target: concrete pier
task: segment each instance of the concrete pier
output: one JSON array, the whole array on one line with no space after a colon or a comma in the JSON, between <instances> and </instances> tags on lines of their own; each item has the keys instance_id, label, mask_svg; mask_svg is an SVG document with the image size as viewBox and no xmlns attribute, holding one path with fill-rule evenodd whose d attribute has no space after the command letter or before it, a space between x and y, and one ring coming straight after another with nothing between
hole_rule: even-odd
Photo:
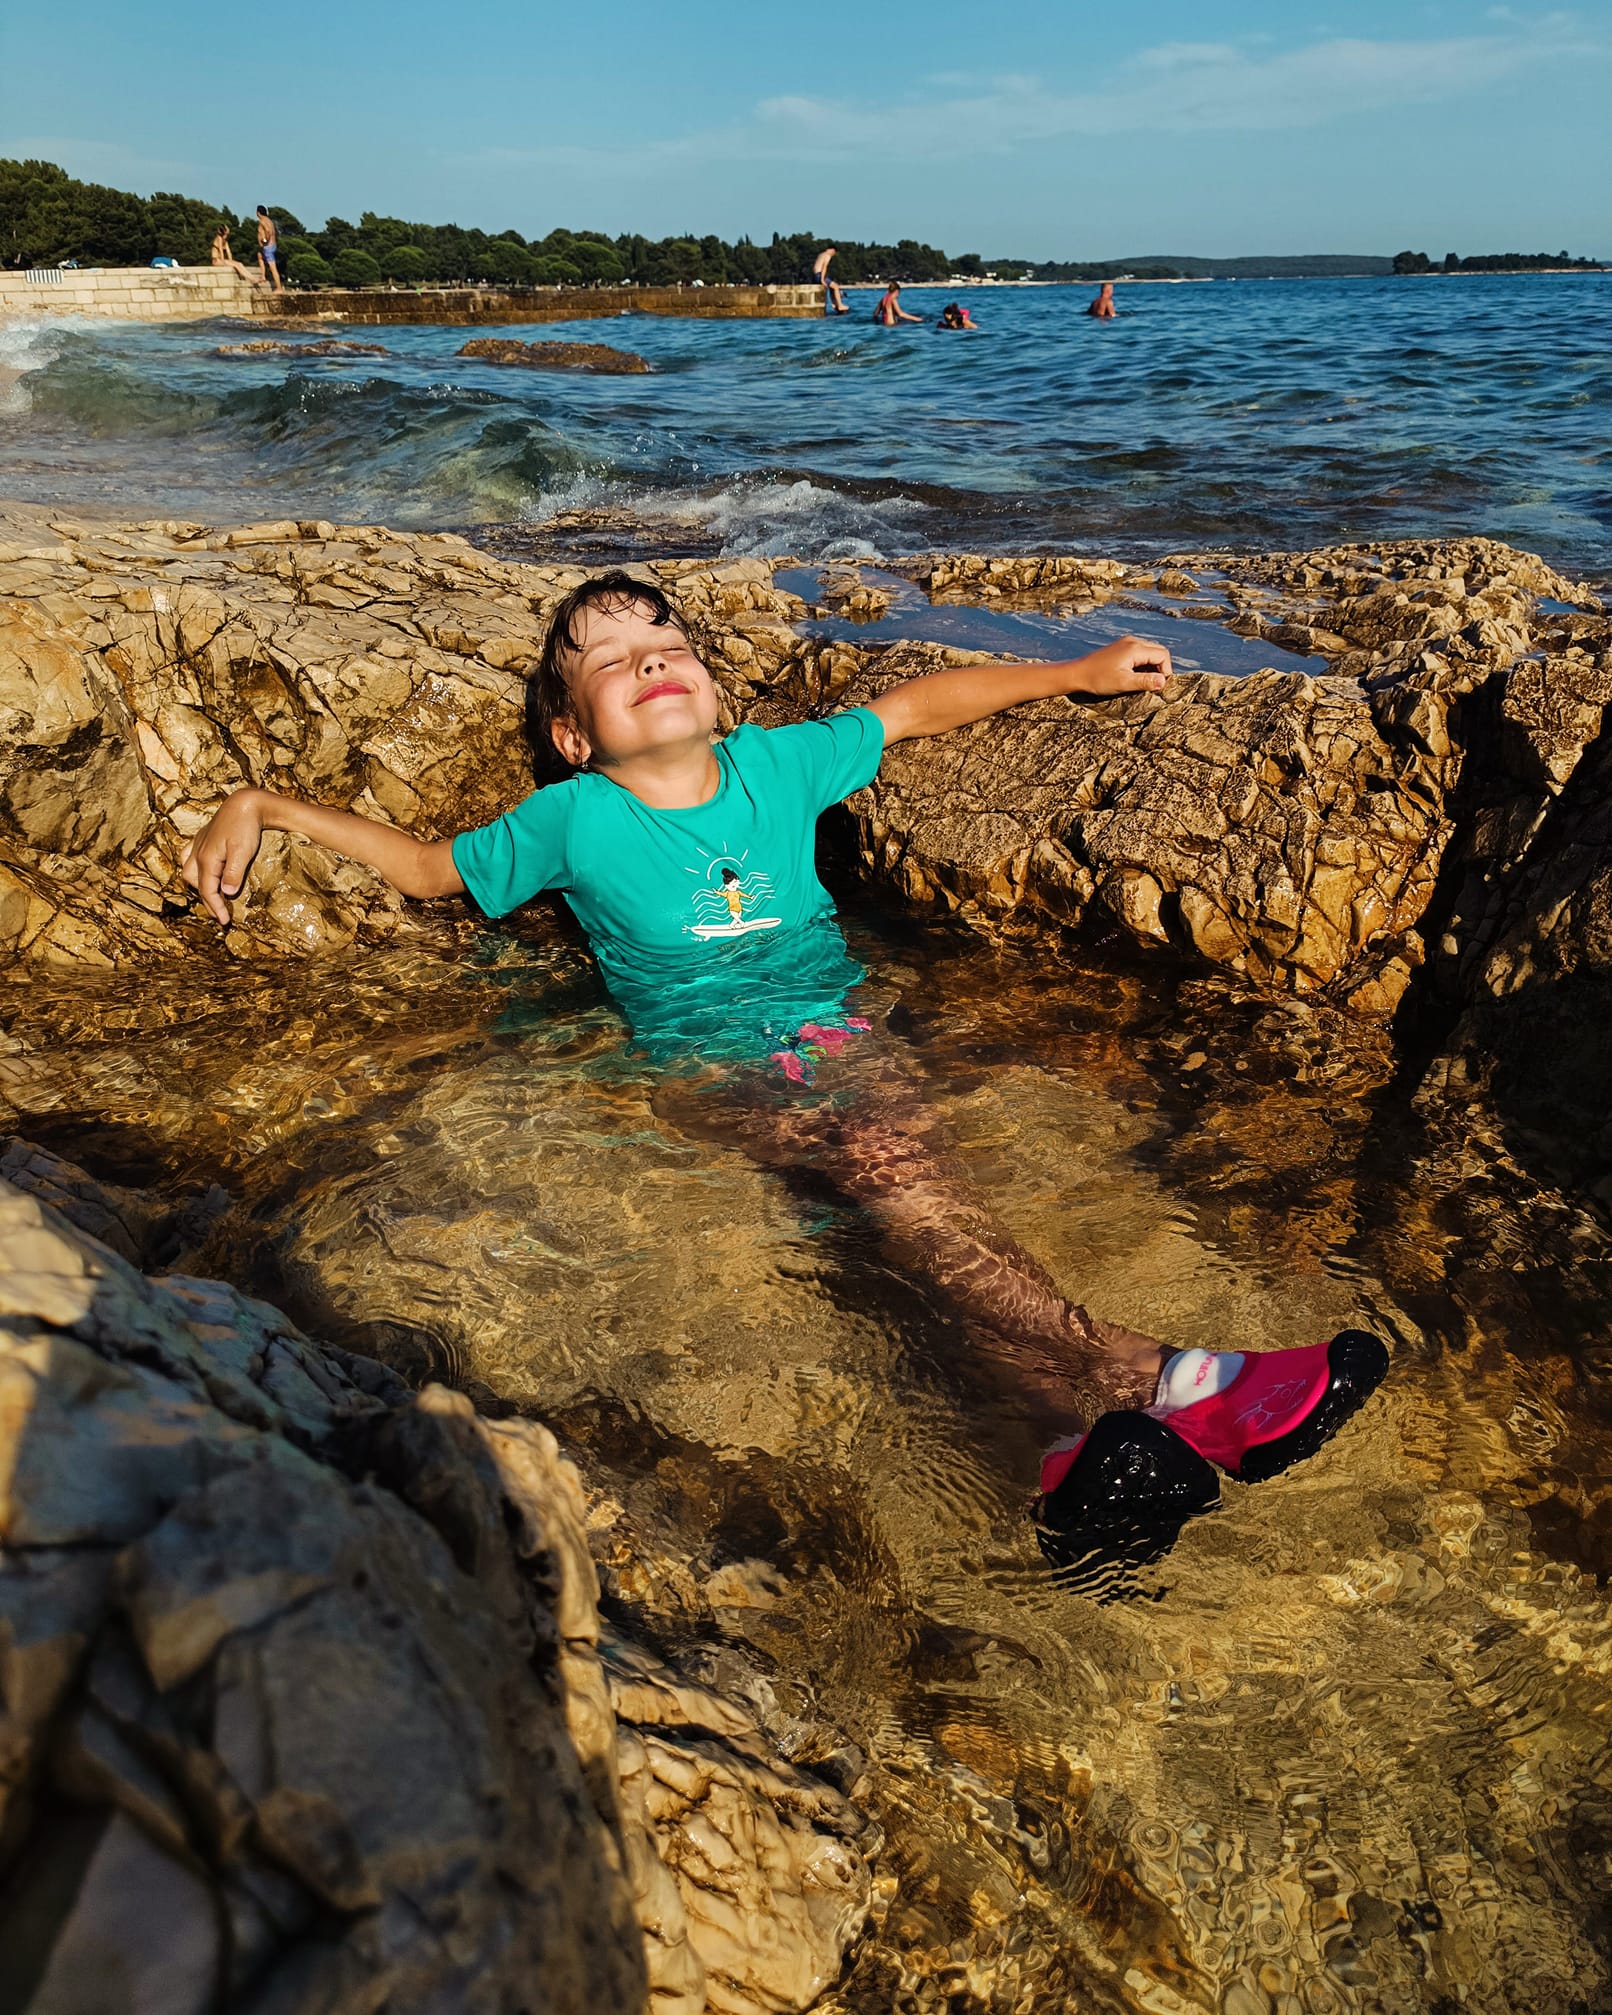
<instances>
[{"instance_id":1,"label":"concrete pier","mask_svg":"<svg viewBox=\"0 0 1612 2015\"><path fill-rule=\"evenodd\" d=\"M47 269L0 273L0 319L35 314L55 316L76 315L139 321L177 321L251 315L262 293L228 267Z\"/></svg>"},{"instance_id":2,"label":"concrete pier","mask_svg":"<svg viewBox=\"0 0 1612 2015\"><path fill-rule=\"evenodd\" d=\"M386 288L265 291L225 267L49 269L0 273L0 319L33 314L70 315L153 322L245 317L339 322L347 325L434 324L472 326L562 322L637 313L694 318L803 318L821 312L821 291L813 286L638 286L496 289L477 287Z\"/></svg>"}]
</instances>

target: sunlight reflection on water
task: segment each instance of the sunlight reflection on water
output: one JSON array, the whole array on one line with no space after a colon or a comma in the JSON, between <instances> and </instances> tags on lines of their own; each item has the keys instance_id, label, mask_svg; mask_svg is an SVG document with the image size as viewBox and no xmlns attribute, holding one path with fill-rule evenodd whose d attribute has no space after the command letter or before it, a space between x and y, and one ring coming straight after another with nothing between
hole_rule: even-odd
<instances>
[{"instance_id":1,"label":"sunlight reflection on water","mask_svg":"<svg viewBox=\"0 0 1612 2015\"><path fill-rule=\"evenodd\" d=\"M1196 1522L1131 1601L1100 1608L1058 1587L1039 1558L1026 1512L1048 1406L982 1370L974 1338L885 1267L854 1207L671 1124L577 952L533 923L303 971L192 975L185 1001L125 980L36 982L14 1017L23 1130L125 1177L226 1184L237 1206L190 1265L285 1301L308 1327L541 1412L581 1450L602 1539L668 1562L660 1596L605 1572L616 1601L689 1657L724 1639L764 1665L781 1713L826 1715L866 1758L862 1795L886 1827L884 1916L831 2007L1301 2010L1586 2008L1605 1995L1607 1602L1571 1558L1552 1558L1528 1511L1572 1469L1606 1474L1600 1399L1574 1382L1572 1339L1605 1328L1604 1254L1564 1268L1526 1191L1450 1168L1366 1050L1303 1082L1260 1012L1157 961L1015 953L858 911L854 935L878 1018L1010 1228L1092 1307L1185 1344L1279 1345L1367 1316L1396 1343L1389 1385L1323 1455Z\"/></svg>"}]
</instances>

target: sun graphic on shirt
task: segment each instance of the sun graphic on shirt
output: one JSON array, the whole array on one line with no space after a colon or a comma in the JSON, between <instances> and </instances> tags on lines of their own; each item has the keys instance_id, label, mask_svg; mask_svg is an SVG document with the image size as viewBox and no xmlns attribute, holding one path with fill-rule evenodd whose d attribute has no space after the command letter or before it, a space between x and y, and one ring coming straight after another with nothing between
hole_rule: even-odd
<instances>
[{"instance_id":1,"label":"sun graphic on shirt","mask_svg":"<svg viewBox=\"0 0 1612 2015\"><path fill-rule=\"evenodd\" d=\"M692 868L685 871L701 880L691 897L697 921L684 927L686 932L702 940L730 939L780 927L781 917L761 914L774 895L774 883L763 871L747 867L748 853L736 856L729 854L707 855L704 870Z\"/></svg>"}]
</instances>

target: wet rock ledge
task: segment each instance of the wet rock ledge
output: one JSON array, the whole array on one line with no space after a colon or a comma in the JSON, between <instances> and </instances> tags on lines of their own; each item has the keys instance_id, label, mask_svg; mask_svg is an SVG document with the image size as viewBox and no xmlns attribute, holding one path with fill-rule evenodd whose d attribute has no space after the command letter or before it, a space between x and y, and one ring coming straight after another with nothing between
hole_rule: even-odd
<instances>
[{"instance_id":1,"label":"wet rock ledge","mask_svg":"<svg viewBox=\"0 0 1612 2015\"><path fill-rule=\"evenodd\" d=\"M1316 674L1184 675L1169 692L1095 704L1055 699L935 742L901 744L850 809L849 851L865 874L917 905L950 912L989 934L1067 945L1071 929L1096 926L1210 966L1235 989L1410 1027L1431 1088L1512 1103L1573 1149L1574 1174L1592 1187L1612 1177L1612 1129L1584 1135L1567 1084L1612 1090L1599 1033L1608 967L1604 709L1612 693L1612 620L1591 591L1503 544L1472 539L1381 543L1271 556L1186 555L1151 570L1088 557L929 556L902 564L934 599L1076 610L1115 604L1155 635L1201 618L1315 657ZM495 559L457 537L287 520L223 529L169 520L134 526L0 506L0 962L18 972L39 961L89 969L218 953L216 929L193 908L176 872L185 841L241 783L281 787L442 836L497 815L530 788L520 702L552 606L584 570ZM965 655L923 643L871 648L813 638L802 601L774 586L775 560L649 563L685 612L721 686L724 721L793 719ZM270 835L223 948L245 958L319 954L417 928L422 915L369 874L301 841ZM841 567L823 591L851 613L879 599ZM1552 1034L1544 1051L1530 1033L1542 1013Z\"/></svg>"},{"instance_id":2,"label":"wet rock ledge","mask_svg":"<svg viewBox=\"0 0 1612 2015\"><path fill-rule=\"evenodd\" d=\"M463 1395L432 1384L416 1394L376 1363L308 1339L271 1308L218 1283L155 1270L180 1220L135 1191L104 1189L58 1158L11 1141L0 1165L0 2004L21 2010L274 2011L554 2011L568 2015L804 2010L832 1981L868 1910L870 1830L827 1779L784 1760L744 1703L690 1682L601 1623L586 1501L576 1471L540 1424L481 1418Z\"/></svg>"},{"instance_id":3,"label":"wet rock ledge","mask_svg":"<svg viewBox=\"0 0 1612 2015\"><path fill-rule=\"evenodd\" d=\"M1586 590L1494 542L1456 540L1135 570L1107 560L936 558L910 567L934 596L1081 608L1151 594L1169 606L1317 656L1317 674L1180 677L1170 694L1100 704L1049 701L934 744L904 744L852 809L863 868L918 903L945 907L998 934L1056 933L1091 917L1222 967L1259 992L1314 995L1369 1015L1391 1012L1428 956L1430 916L1453 972L1475 973L1482 943L1509 929L1501 890L1542 837L1540 813L1568 785L1612 687L1609 622ZM103 964L175 955L208 939L175 878L179 851L229 790L246 781L302 792L440 835L497 814L530 785L519 704L550 607L582 575L576 567L509 565L452 538L288 521L225 530L168 522L135 527L56 520L0 526L0 949L9 959ZM654 563L692 621L722 681L727 718L783 719L857 698L959 654L917 643L880 651L812 641L795 628L805 607L773 586L771 563ZM409 926L404 906L372 877L300 842L273 838L226 943L238 955L314 953ZM1462 776L1475 785L1482 815L1463 821Z\"/></svg>"}]
</instances>

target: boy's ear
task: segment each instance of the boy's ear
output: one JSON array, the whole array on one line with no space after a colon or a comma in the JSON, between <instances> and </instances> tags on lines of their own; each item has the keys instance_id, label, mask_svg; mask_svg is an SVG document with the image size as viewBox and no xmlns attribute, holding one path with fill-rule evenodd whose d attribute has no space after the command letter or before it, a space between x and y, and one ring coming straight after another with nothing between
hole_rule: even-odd
<instances>
[{"instance_id":1,"label":"boy's ear","mask_svg":"<svg viewBox=\"0 0 1612 2015\"><path fill-rule=\"evenodd\" d=\"M575 769L584 768L591 757L591 744L577 723L570 719L556 719L551 722L550 731L553 744L563 760Z\"/></svg>"}]
</instances>

